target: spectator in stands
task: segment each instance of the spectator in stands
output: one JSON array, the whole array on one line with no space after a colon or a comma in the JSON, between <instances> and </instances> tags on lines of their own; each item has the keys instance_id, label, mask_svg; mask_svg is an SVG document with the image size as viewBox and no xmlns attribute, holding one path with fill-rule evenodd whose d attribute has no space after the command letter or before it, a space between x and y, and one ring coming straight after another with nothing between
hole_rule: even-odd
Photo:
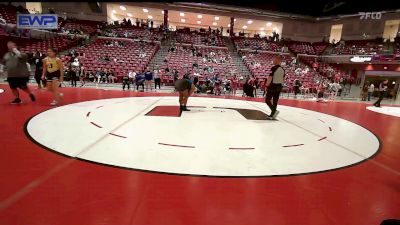
<instances>
[{"instance_id":1,"label":"spectator in stands","mask_svg":"<svg viewBox=\"0 0 400 225\"><path fill-rule=\"evenodd\" d=\"M292 86L294 86L294 90L295 98L297 98L297 94L300 93L301 83L299 79L297 77L294 81L294 85Z\"/></svg>"},{"instance_id":2,"label":"spectator in stands","mask_svg":"<svg viewBox=\"0 0 400 225\"><path fill-rule=\"evenodd\" d=\"M123 87L122 87L124 91L126 86L127 86L128 91L130 88L130 79L129 74L125 74L127 75L124 75L122 79Z\"/></svg>"},{"instance_id":3,"label":"spectator in stands","mask_svg":"<svg viewBox=\"0 0 400 225\"><path fill-rule=\"evenodd\" d=\"M100 61L103 61L110 62L110 57L108 55L104 55L104 56L100 58Z\"/></svg>"},{"instance_id":4,"label":"spectator in stands","mask_svg":"<svg viewBox=\"0 0 400 225\"><path fill-rule=\"evenodd\" d=\"M76 67L72 67L72 65L70 65L68 70L69 72L69 76L71 81L71 85L72 87L76 87L76 82L77 78Z\"/></svg>"},{"instance_id":5,"label":"spectator in stands","mask_svg":"<svg viewBox=\"0 0 400 225\"><path fill-rule=\"evenodd\" d=\"M145 58L146 57L146 53L145 53L144 49L140 49L139 52L139 57L141 58Z\"/></svg>"},{"instance_id":6,"label":"spectator in stands","mask_svg":"<svg viewBox=\"0 0 400 225\"><path fill-rule=\"evenodd\" d=\"M371 81L371 83L368 87L368 95L367 93L368 97L368 101L370 101L372 95L375 89L375 87L373 83Z\"/></svg>"},{"instance_id":7,"label":"spectator in stands","mask_svg":"<svg viewBox=\"0 0 400 225\"><path fill-rule=\"evenodd\" d=\"M139 90L139 86L142 86L142 91L144 91L144 84L145 80L144 71L140 72L137 72L136 76L135 77L135 82L137 87L137 91Z\"/></svg>"},{"instance_id":8,"label":"spectator in stands","mask_svg":"<svg viewBox=\"0 0 400 225\"><path fill-rule=\"evenodd\" d=\"M320 82L317 88L317 102L321 103L320 102L324 103L328 102L324 99L324 95L326 88L326 87L324 83L325 82Z\"/></svg>"},{"instance_id":9,"label":"spectator in stands","mask_svg":"<svg viewBox=\"0 0 400 225\"><path fill-rule=\"evenodd\" d=\"M220 80L218 73L214 78L214 94L217 95L221 95L221 90L222 92L221 85L222 83L221 78Z\"/></svg>"},{"instance_id":10,"label":"spectator in stands","mask_svg":"<svg viewBox=\"0 0 400 225\"><path fill-rule=\"evenodd\" d=\"M80 66L79 71L79 78L81 83L81 87L85 86L86 70L86 69L83 64L83 62Z\"/></svg>"},{"instance_id":11,"label":"spectator in stands","mask_svg":"<svg viewBox=\"0 0 400 225\"><path fill-rule=\"evenodd\" d=\"M230 80L226 79L228 78L226 76L223 80L222 85L223 83L223 91L225 95L227 92L231 92L231 84Z\"/></svg>"},{"instance_id":12,"label":"spectator in stands","mask_svg":"<svg viewBox=\"0 0 400 225\"><path fill-rule=\"evenodd\" d=\"M196 71L198 70L195 70L193 74L193 84L197 87L198 86L200 74Z\"/></svg>"},{"instance_id":13,"label":"spectator in stands","mask_svg":"<svg viewBox=\"0 0 400 225\"><path fill-rule=\"evenodd\" d=\"M254 97L254 86L249 83L250 79L247 79L244 84L243 87L243 96Z\"/></svg>"},{"instance_id":14,"label":"spectator in stands","mask_svg":"<svg viewBox=\"0 0 400 225\"><path fill-rule=\"evenodd\" d=\"M174 83L178 80L179 76L179 74L177 70L175 69L174 68L173 75L174 79Z\"/></svg>"},{"instance_id":15,"label":"spectator in stands","mask_svg":"<svg viewBox=\"0 0 400 225\"><path fill-rule=\"evenodd\" d=\"M368 87L369 87L368 83L365 83L362 88L361 93L361 101L366 101L367 99L368 91Z\"/></svg>"},{"instance_id":16,"label":"spectator in stands","mask_svg":"<svg viewBox=\"0 0 400 225\"><path fill-rule=\"evenodd\" d=\"M136 71L135 73L136 67L135 69L131 71L128 73L129 81L130 82L133 84L133 80L134 82L136 75Z\"/></svg>"},{"instance_id":17,"label":"spectator in stands","mask_svg":"<svg viewBox=\"0 0 400 225\"><path fill-rule=\"evenodd\" d=\"M86 77L87 77L89 81L94 82L95 80L95 76L93 72L88 72L86 73Z\"/></svg>"},{"instance_id":18,"label":"spectator in stands","mask_svg":"<svg viewBox=\"0 0 400 225\"><path fill-rule=\"evenodd\" d=\"M238 76L237 78L236 74L234 74L231 79L232 94L235 96L236 96L236 92L238 87L239 81Z\"/></svg>"},{"instance_id":19,"label":"spectator in stands","mask_svg":"<svg viewBox=\"0 0 400 225\"><path fill-rule=\"evenodd\" d=\"M152 91L152 85L153 77L153 73L149 70L151 69L147 68L145 73L144 74L145 78L146 90L147 92L150 87L150 91Z\"/></svg>"},{"instance_id":20,"label":"spectator in stands","mask_svg":"<svg viewBox=\"0 0 400 225\"><path fill-rule=\"evenodd\" d=\"M155 90L157 87L158 86L160 90L161 88L160 84L161 85L160 71L159 69L155 69L153 73L154 75Z\"/></svg>"},{"instance_id":21,"label":"spectator in stands","mask_svg":"<svg viewBox=\"0 0 400 225\"><path fill-rule=\"evenodd\" d=\"M338 94L341 93L342 86L341 88L341 86L338 82L334 81L333 80L331 91L332 89L333 94L333 98L336 99L337 96L341 96Z\"/></svg>"},{"instance_id":22,"label":"spectator in stands","mask_svg":"<svg viewBox=\"0 0 400 225\"><path fill-rule=\"evenodd\" d=\"M97 83L101 83L99 82L102 81L103 71L102 73L101 68L98 68L96 73L95 78L97 78Z\"/></svg>"},{"instance_id":23,"label":"spectator in stands","mask_svg":"<svg viewBox=\"0 0 400 225\"><path fill-rule=\"evenodd\" d=\"M38 51L37 51L34 56L35 70L35 76L34 76L36 81L38 85L38 89L41 89L43 84L43 86L44 88L46 84L45 81L41 80L41 77L43 69L43 60L45 57L46 56Z\"/></svg>"},{"instance_id":24,"label":"spectator in stands","mask_svg":"<svg viewBox=\"0 0 400 225\"><path fill-rule=\"evenodd\" d=\"M254 93L254 97L257 97L256 93L257 91L258 86L258 82L254 74L249 80L248 83L253 86Z\"/></svg>"},{"instance_id":25,"label":"spectator in stands","mask_svg":"<svg viewBox=\"0 0 400 225\"><path fill-rule=\"evenodd\" d=\"M113 71L111 70L110 70L107 75L108 81L108 83L115 83L116 77Z\"/></svg>"}]
</instances>

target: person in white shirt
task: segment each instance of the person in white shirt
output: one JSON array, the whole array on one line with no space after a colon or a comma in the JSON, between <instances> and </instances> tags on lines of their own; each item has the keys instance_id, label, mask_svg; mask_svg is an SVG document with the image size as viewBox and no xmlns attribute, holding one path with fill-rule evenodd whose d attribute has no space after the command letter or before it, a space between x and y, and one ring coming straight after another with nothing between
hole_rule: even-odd
<instances>
[{"instance_id":1,"label":"person in white shirt","mask_svg":"<svg viewBox=\"0 0 400 225\"><path fill-rule=\"evenodd\" d=\"M136 72L135 71L131 71L128 73L129 81L129 82L133 84L133 80L134 80L136 76Z\"/></svg>"},{"instance_id":2,"label":"person in white shirt","mask_svg":"<svg viewBox=\"0 0 400 225\"><path fill-rule=\"evenodd\" d=\"M27 61L26 65L27 65L28 72L31 73L31 66Z\"/></svg>"},{"instance_id":3,"label":"person in white shirt","mask_svg":"<svg viewBox=\"0 0 400 225\"><path fill-rule=\"evenodd\" d=\"M384 81L379 84L378 91L378 99L373 105L376 107L381 107L381 105L380 105L382 100L386 93L388 89L388 79L385 79Z\"/></svg>"},{"instance_id":4,"label":"person in white shirt","mask_svg":"<svg viewBox=\"0 0 400 225\"><path fill-rule=\"evenodd\" d=\"M370 86L369 84L368 91L368 101L370 101L370 99L375 89L375 87L373 83L372 82Z\"/></svg>"},{"instance_id":5,"label":"person in white shirt","mask_svg":"<svg viewBox=\"0 0 400 225\"><path fill-rule=\"evenodd\" d=\"M134 71L130 71L128 74L129 78L134 78L136 76L136 72Z\"/></svg>"},{"instance_id":6,"label":"person in white shirt","mask_svg":"<svg viewBox=\"0 0 400 225\"><path fill-rule=\"evenodd\" d=\"M158 85L159 89L161 89L160 85L161 85L160 70L156 69L155 69L153 73L154 81L155 85L155 89L156 89Z\"/></svg>"}]
</instances>

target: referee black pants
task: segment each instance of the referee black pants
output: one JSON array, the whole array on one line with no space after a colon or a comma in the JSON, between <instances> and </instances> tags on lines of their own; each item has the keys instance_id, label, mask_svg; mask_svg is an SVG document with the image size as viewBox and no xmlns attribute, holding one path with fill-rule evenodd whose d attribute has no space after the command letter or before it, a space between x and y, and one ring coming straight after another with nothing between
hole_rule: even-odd
<instances>
[{"instance_id":1,"label":"referee black pants","mask_svg":"<svg viewBox=\"0 0 400 225\"><path fill-rule=\"evenodd\" d=\"M155 83L155 90L157 87L158 86L160 90L161 80L161 78L156 78L154 79Z\"/></svg>"},{"instance_id":2,"label":"referee black pants","mask_svg":"<svg viewBox=\"0 0 400 225\"><path fill-rule=\"evenodd\" d=\"M280 84L271 84L267 91L266 97L265 101L269 108L270 108L271 112L270 116L273 116L275 113L277 109L278 102L282 89L282 85Z\"/></svg>"},{"instance_id":3,"label":"referee black pants","mask_svg":"<svg viewBox=\"0 0 400 225\"><path fill-rule=\"evenodd\" d=\"M379 91L378 94L378 100L372 105L379 107L380 107L380 104L383 99L385 92L383 91Z\"/></svg>"}]
</instances>

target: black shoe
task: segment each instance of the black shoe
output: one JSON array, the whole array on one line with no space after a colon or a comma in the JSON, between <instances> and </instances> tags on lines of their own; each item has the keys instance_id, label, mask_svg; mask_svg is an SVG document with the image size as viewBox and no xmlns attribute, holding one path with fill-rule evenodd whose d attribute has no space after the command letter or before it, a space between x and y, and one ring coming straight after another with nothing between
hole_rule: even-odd
<instances>
[{"instance_id":1,"label":"black shoe","mask_svg":"<svg viewBox=\"0 0 400 225\"><path fill-rule=\"evenodd\" d=\"M21 103L21 99L19 98L14 99L11 103L12 104L20 104Z\"/></svg>"},{"instance_id":2,"label":"black shoe","mask_svg":"<svg viewBox=\"0 0 400 225\"><path fill-rule=\"evenodd\" d=\"M183 107L184 106L180 105L180 113L182 113L183 109Z\"/></svg>"},{"instance_id":3,"label":"black shoe","mask_svg":"<svg viewBox=\"0 0 400 225\"><path fill-rule=\"evenodd\" d=\"M190 111L189 108L188 110L186 106L183 106L182 111Z\"/></svg>"},{"instance_id":4,"label":"black shoe","mask_svg":"<svg viewBox=\"0 0 400 225\"><path fill-rule=\"evenodd\" d=\"M32 94L29 95L29 96L32 102L35 102L36 100L35 96Z\"/></svg>"},{"instance_id":5,"label":"black shoe","mask_svg":"<svg viewBox=\"0 0 400 225\"><path fill-rule=\"evenodd\" d=\"M277 109L274 114L272 116L273 119L275 119L279 113L279 111Z\"/></svg>"}]
</instances>

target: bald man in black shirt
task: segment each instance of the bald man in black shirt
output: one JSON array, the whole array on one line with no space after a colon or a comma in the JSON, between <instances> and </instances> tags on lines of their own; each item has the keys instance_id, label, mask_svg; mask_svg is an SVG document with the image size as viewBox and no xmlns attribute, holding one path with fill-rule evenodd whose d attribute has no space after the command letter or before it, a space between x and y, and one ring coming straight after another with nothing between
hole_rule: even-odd
<instances>
[{"instance_id":1,"label":"bald man in black shirt","mask_svg":"<svg viewBox=\"0 0 400 225\"><path fill-rule=\"evenodd\" d=\"M274 66L271 69L271 73L268 77L266 83L266 87L265 87L267 92L265 101L266 103L269 107L271 111L271 113L268 118L271 119L275 119L279 113L277 109L278 102L281 91L283 86L285 73L284 69L280 66L282 60L281 56L278 55L273 58L273 62Z\"/></svg>"}]
</instances>

